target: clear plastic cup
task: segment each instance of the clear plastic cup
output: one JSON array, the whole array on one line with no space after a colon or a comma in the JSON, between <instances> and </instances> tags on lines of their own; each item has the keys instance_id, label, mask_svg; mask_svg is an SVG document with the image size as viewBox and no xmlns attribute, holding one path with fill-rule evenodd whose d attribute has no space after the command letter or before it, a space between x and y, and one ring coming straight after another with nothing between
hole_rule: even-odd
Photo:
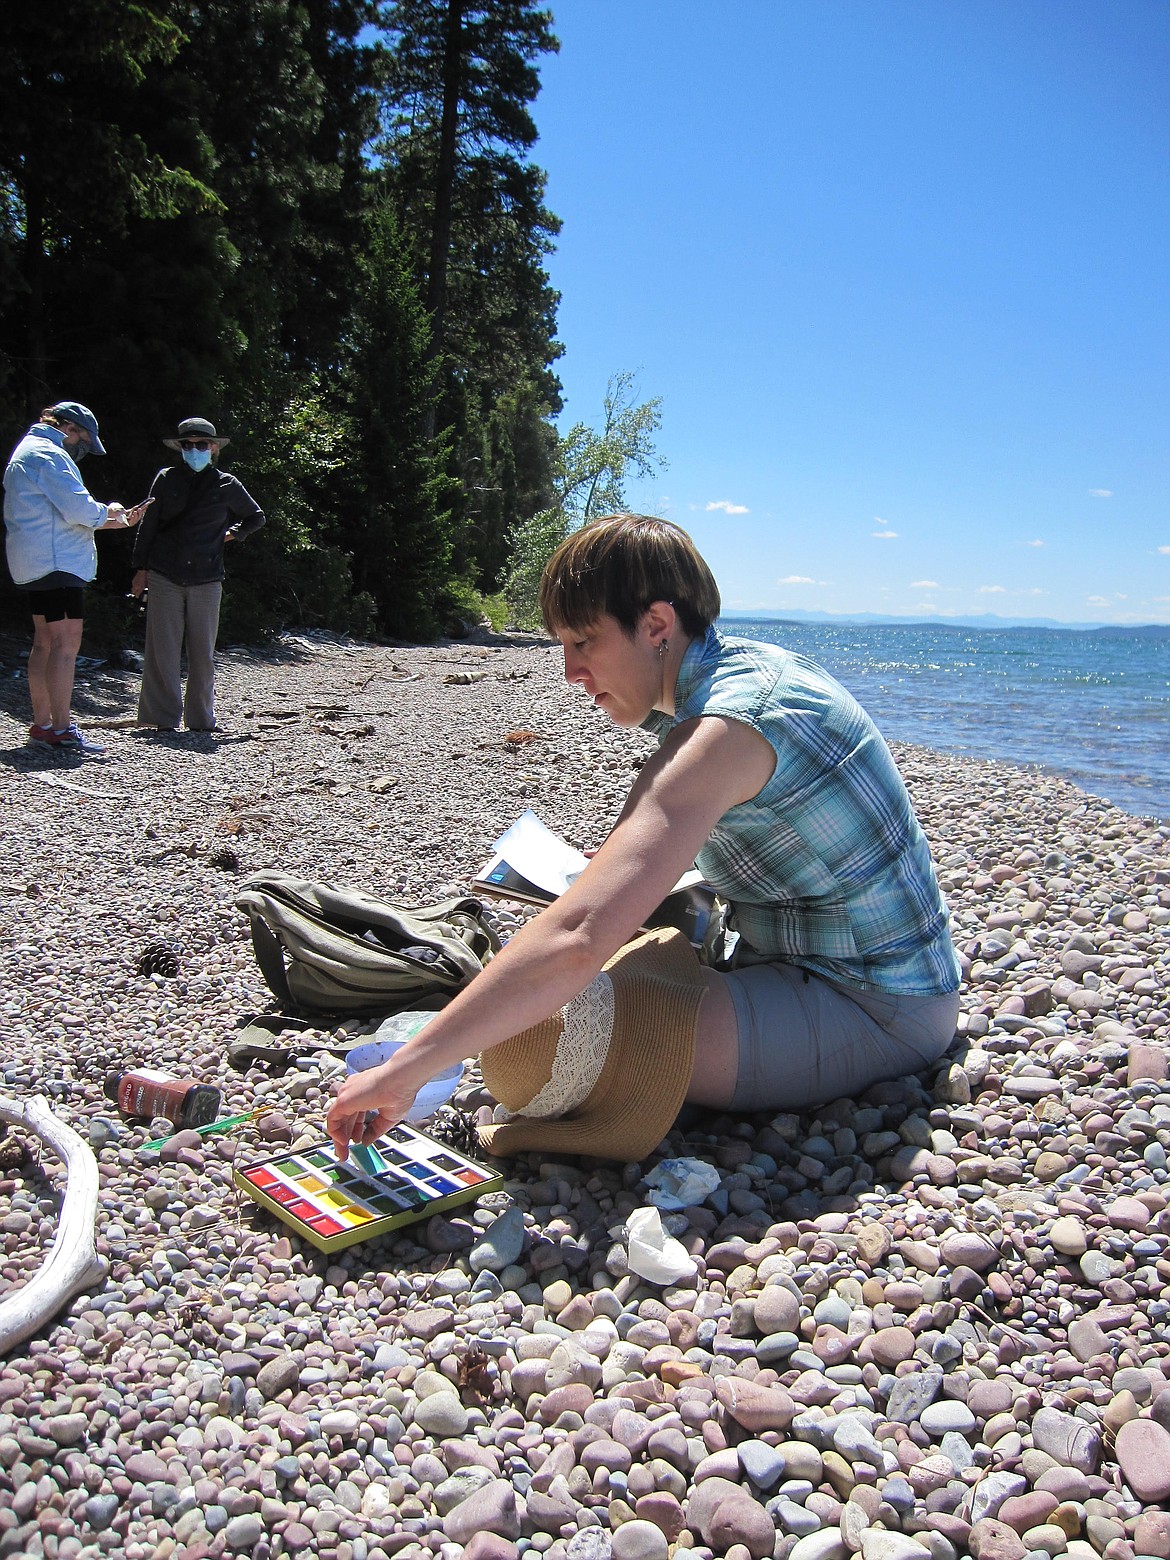
<instances>
[{"instance_id":1,"label":"clear plastic cup","mask_svg":"<svg viewBox=\"0 0 1170 1560\"><path fill-rule=\"evenodd\" d=\"M433 1012L410 1011L394 1015L382 1023L371 1040L350 1050L346 1058L348 1072L352 1074L375 1067L386 1061L435 1016ZM428 1119L451 1098L462 1077L464 1064L458 1062L424 1084L404 1118L408 1123L417 1124Z\"/></svg>"}]
</instances>

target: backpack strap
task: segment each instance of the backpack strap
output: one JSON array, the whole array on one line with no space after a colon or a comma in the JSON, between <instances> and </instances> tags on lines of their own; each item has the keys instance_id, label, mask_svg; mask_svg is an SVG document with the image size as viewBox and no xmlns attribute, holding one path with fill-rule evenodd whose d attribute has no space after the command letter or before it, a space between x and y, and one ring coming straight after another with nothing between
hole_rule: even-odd
<instances>
[{"instance_id":1,"label":"backpack strap","mask_svg":"<svg viewBox=\"0 0 1170 1560\"><path fill-rule=\"evenodd\" d=\"M292 1018L280 1013L261 1013L243 1021L235 1035L227 1041L226 1051L229 1064L238 1071L245 1071L257 1063L285 1069L299 1058L329 1056L343 1060L353 1048L370 1042L373 1036L367 1033L321 1035L319 1023ZM446 996L437 996L418 1002L417 1010L423 1012L439 1011L448 1003ZM298 1041L297 1036L314 1030L318 1033Z\"/></svg>"},{"instance_id":2,"label":"backpack strap","mask_svg":"<svg viewBox=\"0 0 1170 1560\"><path fill-rule=\"evenodd\" d=\"M260 914L252 913L249 917L252 944L257 962L270 989L285 1006L297 1007L289 987L285 966L282 946Z\"/></svg>"},{"instance_id":3,"label":"backpack strap","mask_svg":"<svg viewBox=\"0 0 1170 1560\"><path fill-rule=\"evenodd\" d=\"M312 1027L308 1022L286 1017L281 1014L263 1013L246 1020L234 1036L227 1041L227 1057L230 1065L238 1071L244 1071L257 1062L287 1067L300 1053L296 1046L279 1038L286 1032L300 1032Z\"/></svg>"}]
</instances>

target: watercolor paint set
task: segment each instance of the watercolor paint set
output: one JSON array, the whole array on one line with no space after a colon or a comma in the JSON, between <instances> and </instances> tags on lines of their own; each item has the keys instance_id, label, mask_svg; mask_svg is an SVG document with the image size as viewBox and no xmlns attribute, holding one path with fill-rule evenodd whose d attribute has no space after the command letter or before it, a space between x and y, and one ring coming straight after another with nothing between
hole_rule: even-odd
<instances>
[{"instance_id":1,"label":"watercolor paint set","mask_svg":"<svg viewBox=\"0 0 1170 1560\"><path fill-rule=\"evenodd\" d=\"M367 1147L351 1144L349 1161L340 1164L330 1142L283 1154L234 1170L234 1184L306 1240L327 1253L373 1238L503 1187L504 1176L402 1122Z\"/></svg>"}]
</instances>

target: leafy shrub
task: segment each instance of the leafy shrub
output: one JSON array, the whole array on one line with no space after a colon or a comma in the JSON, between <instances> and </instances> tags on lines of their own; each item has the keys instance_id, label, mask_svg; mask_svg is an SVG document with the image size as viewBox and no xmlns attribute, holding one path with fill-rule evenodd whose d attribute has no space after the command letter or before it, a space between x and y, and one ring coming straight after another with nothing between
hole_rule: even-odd
<instances>
[{"instance_id":1,"label":"leafy shrub","mask_svg":"<svg viewBox=\"0 0 1170 1560\"><path fill-rule=\"evenodd\" d=\"M503 592L513 623L522 630L540 632L542 628L539 606L539 591L541 575L546 562L569 531L569 520L562 509L548 509L538 513L516 527L512 534L512 563L504 582Z\"/></svg>"},{"instance_id":2,"label":"leafy shrub","mask_svg":"<svg viewBox=\"0 0 1170 1560\"><path fill-rule=\"evenodd\" d=\"M509 606L502 595L484 595L464 578L448 582L442 593L437 607L442 633L448 637L462 637L473 629L487 623L495 633L506 627L509 620Z\"/></svg>"}]
</instances>

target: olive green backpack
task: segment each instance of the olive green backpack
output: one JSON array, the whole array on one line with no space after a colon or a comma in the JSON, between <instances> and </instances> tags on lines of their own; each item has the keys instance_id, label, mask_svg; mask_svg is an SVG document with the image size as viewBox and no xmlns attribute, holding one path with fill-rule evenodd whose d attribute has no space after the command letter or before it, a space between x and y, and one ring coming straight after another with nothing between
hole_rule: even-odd
<instances>
[{"instance_id":1,"label":"olive green backpack","mask_svg":"<svg viewBox=\"0 0 1170 1560\"><path fill-rule=\"evenodd\" d=\"M285 1007L319 1013L390 1013L414 1006L437 1007L477 975L502 944L477 899L455 897L427 907L405 908L384 904L363 891L310 882L273 870L256 874L242 886L234 903L249 917L253 947L259 967L273 993Z\"/></svg>"}]
</instances>

